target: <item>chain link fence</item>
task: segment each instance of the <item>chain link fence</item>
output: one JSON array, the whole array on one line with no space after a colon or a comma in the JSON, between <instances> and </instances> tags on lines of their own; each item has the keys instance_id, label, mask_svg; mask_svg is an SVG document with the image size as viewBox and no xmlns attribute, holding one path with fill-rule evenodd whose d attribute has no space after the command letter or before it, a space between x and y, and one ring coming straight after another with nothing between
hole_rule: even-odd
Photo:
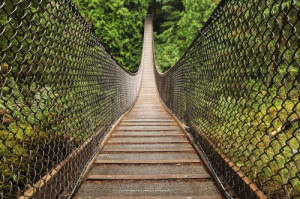
<instances>
[{"instance_id":1,"label":"chain link fence","mask_svg":"<svg viewBox=\"0 0 300 199\"><path fill-rule=\"evenodd\" d=\"M134 74L126 71L110 56L84 19L79 14L76 7L68 0L6 0L0 2L0 19L1 23L0 38L1 53L0 64L0 192L0 198L67 198L75 187L85 167L98 149L103 136L111 126L125 111L129 109L135 100L139 89L141 77L141 70Z\"/></svg>"},{"instance_id":2,"label":"chain link fence","mask_svg":"<svg viewBox=\"0 0 300 199\"><path fill-rule=\"evenodd\" d=\"M188 49L178 62L170 70L163 74L156 72L156 81L161 98L167 107L180 119L186 124L198 145L202 148L214 169L224 183L226 182L227 191L232 190L241 198L300 198L300 192L300 136L299 132L300 112L299 38L300 22L299 1L291 0L254 0L246 1L224 0L219 5Z\"/></svg>"}]
</instances>

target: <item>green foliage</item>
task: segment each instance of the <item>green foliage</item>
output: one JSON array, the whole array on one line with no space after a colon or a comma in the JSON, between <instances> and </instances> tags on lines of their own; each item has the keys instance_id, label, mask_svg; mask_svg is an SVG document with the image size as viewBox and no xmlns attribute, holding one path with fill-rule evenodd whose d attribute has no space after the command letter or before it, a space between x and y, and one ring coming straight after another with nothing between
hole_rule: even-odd
<instances>
[{"instance_id":1,"label":"green foliage","mask_svg":"<svg viewBox=\"0 0 300 199\"><path fill-rule=\"evenodd\" d=\"M179 81L188 86L180 90L185 90L189 93L180 93L180 100L184 100L184 95L188 95L189 99L183 107L191 107L186 112L189 117L189 122L198 128L199 132L216 144L218 151L224 154L241 169L243 173L256 183L259 188L273 197L288 198L300 192L299 179L298 175L299 171L300 158L299 153L300 127L298 122L293 123L290 127L272 137L272 132L276 132L286 122L299 116L300 103L299 67L299 32L300 26L298 17L299 7L294 6L292 0L286 0L279 2L272 0L265 1L230 1L210 25L203 33L197 41L198 46L191 49L197 56L188 56L179 63L183 69L174 73L182 72L181 77L185 75L184 81ZM157 62L166 63L176 56L176 38L167 44L156 42L157 56ZM201 28L204 23L186 25L182 30L178 30L179 24L183 27L184 15L177 24L157 36L158 42L162 34L168 33L169 37L164 37L165 41L170 41L172 34L183 32L183 36L188 42L190 38L188 33L194 31L190 27ZM164 67L159 66L163 72L168 66ZM191 10L201 8L192 6ZM197 15L190 13L189 17ZM182 119L186 115L179 115ZM203 12L203 18L207 15ZM225 19L230 16L230 20Z\"/></svg>"},{"instance_id":2,"label":"green foliage","mask_svg":"<svg viewBox=\"0 0 300 199\"><path fill-rule=\"evenodd\" d=\"M103 84L99 82L104 79L102 63L95 63L94 59L108 61L109 57L101 47L87 45L93 41L89 31L83 27L74 14L66 4L59 1L50 1L30 0L24 1L12 0L4 3L0 10L0 24L3 31L0 35L0 48L2 49L0 67L0 160L0 191L5 198L14 196L44 175L51 166L56 166L49 164L61 162L69 152L87 139L102 127L111 123L114 119L115 114L111 114L91 116L94 112L89 111L91 106L93 97L98 96L97 109L102 108L105 96L111 98L117 88L102 88ZM101 41L111 48L110 50L121 56L115 56L121 64L126 65L133 71L138 67L142 46L142 40L143 22L148 4L146 1L132 0L130 1L76 1L82 6L84 18L88 19L97 34L102 36ZM98 80L93 79L93 84L85 78L87 74L97 76ZM112 108L115 105L111 101Z\"/></svg>"},{"instance_id":3,"label":"green foliage","mask_svg":"<svg viewBox=\"0 0 300 199\"><path fill-rule=\"evenodd\" d=\"M195 37L209 17L216 6L215 1L209 0L177 0L173 1L167 0L158 0L157 18L155 22L156 32L154 36L155 40L155 49L156 63L160 70L162 72L166 71L178 61L180 57L191 43Z\"/></svg>"},{"instance_id":4,"label":"green foliage","mask_svg":"<svg viewBox=\"0 0 300 199\"><path fill-rule=\"evenodd\" d=\"M147 0L72 0L78 7L79 11L92 27L97 35L108 50L110 54L114 56L117 61L127 69L134 72L139 66L141 58L143 35L143 26L144 20L149 4Z\"/></svg>"},{"instance_id":5,"label":"green foliage","mask_svg":"<svg viewBox=\"0 0 300 199\"><path fill-rule=\"evenodd\" d=\"M46 134L45 132L35 130L31 125L22 123L14 123L10 125L9 130L4 128L0 128L0 137L4 140L0 142L0 168L5 168L2 172L2 176L3 180L0 181L0 185L4 194L10 191L10 182L17 184L21 187L25 187L27 182L28 184L28 179L24 176L28 176L30 172L33 179L34 172L41 174L45 171L48 160L43 156L43 152L41 148L45 151L49 150L50 138L52 136ZM29 169L31 168L35 168L35 171Z\"/></svg>"}]
</instances>

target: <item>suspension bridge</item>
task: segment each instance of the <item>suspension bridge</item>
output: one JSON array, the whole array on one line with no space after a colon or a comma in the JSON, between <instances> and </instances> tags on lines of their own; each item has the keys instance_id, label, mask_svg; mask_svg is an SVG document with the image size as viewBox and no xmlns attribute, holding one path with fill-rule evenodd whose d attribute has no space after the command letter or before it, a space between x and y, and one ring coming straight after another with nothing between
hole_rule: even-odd
<instances>
[{"instance_id":1,"label":"suspension bridge","mask_svg":"<svg viewBox=\"0 0 300 199\"><path fill-rule=\"evenodd\" d=\"M141 63L137 72L133 73L127 71L111 56L70 1L24 1L0 2L1 16L7 16L1 23L0 38L1 42L0 77L1 85L0 118L0 199L56 198L92 199L108 198L200 198L300 198L299 165L300 161L299 112L300 105L299 68L299 34L299 6L292 0L278 11L278 3L270 0L269 4L258 2L223 0L178 62L165 73L160 73L155 63L153 35L153 15L147 14L144 26L144 38ZM259 16L263 19L259 25L254 22Z\"/></svg>"},{"instance_id":2,"label":"suspension bridge","mask_svg":"<svg viewBox=\"0 0 300 199\"><path fill-rule=\"evenodd\" d=\"M101 152L96 158L92 170L88 173L85 181L79 189L75 197L76 199L87 198L96 198L100 196L120 197L124 198L133 197L138 197L142 198L152 196L159 198L164 197L170 197L174 198L188 196L194 198L221 198L220 194L191 144L187 136L169 113L164 108L160 100L156 89L154 72L152 26L152 16L148 15L145 23L144 46L144 51L141 86L139 94L133 107L120 121L116 126Z\"/></svg>"}]
</instances>

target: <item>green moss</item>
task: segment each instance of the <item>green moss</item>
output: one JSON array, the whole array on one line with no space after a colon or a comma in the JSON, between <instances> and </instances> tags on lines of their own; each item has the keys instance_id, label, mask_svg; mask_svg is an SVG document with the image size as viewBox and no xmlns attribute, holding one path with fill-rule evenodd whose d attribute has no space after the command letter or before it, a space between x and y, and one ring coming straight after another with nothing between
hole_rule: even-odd
<instances>
[{"instance_id":1,"label":"green moss","mask_svg":"<svg viewBox=\"0 0 300 199\"><path fill-rule=\"evenodd\" d=\"M31 126L19 123L13 123L5 128L0 129L0 158L0 167L2 171L2 178L4 178L0 180L0 187L3 187L3 192L9 192L11 188L10 184L17 185L21 187L25 186L26 180L26 174L29 166L34 160L34 158L38 157L38 144L46 142L49 142L49 137L46 136L45 132L39 131L34 130ZM44 160L39 160L42 162Z\"/></svg>"},{"instance_id":2,"label":"green moss","mask_svg":"<svg viewBox=\"0 0 300 199\"><path fill-rule=\"evenodd\" d=\"M300 157L299 153L300 143L300 127L298 122L292 124L292 127L277 134L275 137L269 136L271 133L280 127L287 121L297 116L296 110L300 110L300 105L299 101L289 100L276 96L268 95L265 91L265 95L253 95L252 98L241 100L240 103L230 97L220 97L217 109L213 110L215 117L210 116L205 120L197 119L193 122L204 132L208 132L209 137L218 145L220 151L225 154L252 180L266 192L272 193L280 187L285 184L294 184L294 186L287 185L286 190L295 193L300 193L300 187L297 181L298 164L300 166ZM266 179L271 180L265 184ZM195 92L196 97L199 92ZM282 192L282 195L287 194ZM212 107L208 105L205 107ZM215 118L221 119L220 121Z\"/></svg>"}]
</instances>

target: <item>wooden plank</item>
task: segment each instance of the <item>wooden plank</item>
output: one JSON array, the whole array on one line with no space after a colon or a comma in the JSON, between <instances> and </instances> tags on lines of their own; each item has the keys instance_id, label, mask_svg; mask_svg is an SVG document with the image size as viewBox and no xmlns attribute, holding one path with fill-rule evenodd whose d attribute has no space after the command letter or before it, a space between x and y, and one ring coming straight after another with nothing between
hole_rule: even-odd
<instances>
[{"instance_id":1,"label":"wooden plank","mask_svg":"<svg viewBox=\"0 0 300 199\"><path fill-rule=\"evenodd\" d=\"M131 114L129 115L125 118L134 119L140 119L138 118L147 119L168 119L171 117L167 116L158 115L150 114Z\"/></svg>"},{"instance_id":2,"label":"wooden plank","mask_svg":"<svg viewBox=\"0 0 300 199\"><path fill-rule=\"evenodd\" d=\"M144 132L142 131L149 132L181 132L180 129L172 130L174 129L168 129L170 130L164 129L159 130L147 129L136 129L128 130L120 129L116 129L115 132Z\"/></svg>"},{"instance_id":3,"label":"wooden plank","mask_svg":"<svg viewBox=\"0 0 300 199\"><path fill-rule=\"evenodd\" d=\"M175 125L175 126L177 125L175 121L169 120L160 120L158 119L153 121L149 120L151 121L146 121L140 120L138 120L142 118L136 118L136 120L134 121L122 121L122 124L130 125L131 124L135 125L138 124L142 124L157 125L166 124L167 126L170 125Z\"/></svg>"},{"instance_id":4,"label":"wooden plank","mask_svg":"<svg viewBox=\"0 0 300 199\"><path fill-rule=\"evenodd\" d=\"M171 141L165 140L167 141L109 141L106 143L110 145L123 144L161 144L178 143L187 143L188 145L189 141L187 140L169 140Z\"/></svg>"},{"instance_id":5,"label":"wooden plank","mask_svg":"<svg viewBox=\"0 0 300 199\"><path fill-rule=\"evenodd\" d=\"M99 180L161 180L166 179L164 180L179 179L208 179L212 178L207 174L209 173L202 173L200 174L169 174L149 175L88 175L86 178L86 180L94 180L92 181Z\"/></svg>"},{"instance_id":6,"label":"wooden plank","mask_svg":"<svg viewBox=\"0 0 300 199\"><path fill-rule=\"evenodd\" d=\"M111 136L112 138L115 137L187 137L183 134L163 134L159 135L143 134L138 135L122 134L116 134Z\"/></svg>"},{"instance_id":7,"label":"wooden plank","mask_svg":"<svg viewBox=\"0 0 300 199\"><path fill-rule=\"evenodd\" d=\"M180 131L117 131L113 134L116 135L141 135L139 134L144 135L186 135Z\"/></svg>"},{"instance_id":8,"label":"wooden plank","mask_svg":"<svg viewBox=\"0 0 300 199\"><path fill-rule=\"evenodd\" d=\"M179 148L164 149L155 148L153 149L109 149L101 151L103 152L131 152L133 153L138 152L195 152L193 148L188 149L190 148L178 149Z\"/></svg>"},{"instance_id":9,"label":"wooden plank","mask_svg":"<svg viewBox=\"0 0 300 199\"><path fill-rule=\"evenodd\" d=\"M128 123L123 123L123 122L118 126L162 126L173 127L177 127L179 126L175 123L156 123L144 122Z\"/></svg>"},{"instance_id":10,"label":"wooden plank","mask_svg":"<svg viewBox=\"0 0 300 199\"><path fill-rule=\"evenodd\" d=\"M149 113L156 114L167 115L167 112L163 109L161 107L157 108L151 108L153 107L145 108L136 108L136 107L130 112L133 113Z\"/></svg>"},{"instance_id":11,"label":"wooden plank","mask_svg":"<svg viewBox=\"0 0 300 199\"><path fill-rule=\"evenodd\" d=\"M174 120L170 119L162 119L164 120L155 118L151 119L148 119L137 118L133 119L123 119L122 122L174 122Z\"/></svg>"},{"instance_id":12,"label":"wooden plank","mask_svg":"<svg viewBox=\"0 0 300 199\"><path fill-rule=\"evenodd\" d=\"M200 159L177 159L173 160L97 160L96 159L95 164L172 164L189 163L201 163Z\"/></svg>"},{"instance_id":13,"label":"wooden plank","mask_svg":"<svg viewBox=\"0 0 300 199\"><path fill-rule=\"evenodd\" d=\"M144 131L149 131L147 132L152 131L158 131L165 132L169 131L176 132L180 132L180 129L142 129L144 128L136 129L138 128L134 129L126 129L122 128L122 129L119 128L114 131L129 131L133 132Z\"/></svg>"},{"instance_id":14,"label":"wooden plank","mask_svg":"<svg viewBox=\"0 0 300 199\"><path fill-rule=\"evenodd\" d=\"M149 199L221 199L221 197L217 195L209 196L211 195L203 196L192 196L188 195L190 196L167 196L163 197L151 196L147 196L146 198ZM129 197L97 197L73 197L73 199L128 199ZM145 199L145 197L145 196L134 196L135 199Z\"/></svg>"}]
</instances>

